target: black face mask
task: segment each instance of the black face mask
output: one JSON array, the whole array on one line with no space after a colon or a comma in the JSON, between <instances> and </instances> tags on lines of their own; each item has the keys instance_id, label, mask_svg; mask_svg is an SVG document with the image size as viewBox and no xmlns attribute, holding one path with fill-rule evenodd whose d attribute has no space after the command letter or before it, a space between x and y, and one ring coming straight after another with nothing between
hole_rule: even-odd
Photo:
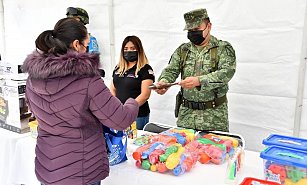
<instances>
[{"instance_id":1,"label":"black face mask","mask_svg":"<svg viewBox=\"0 0 307 185\"><path fill-rule=\"evenodd\" d=\"M123 56L125 60L129 62L133 62L138 60L138 51L125 51Z\"/></svg>"},{"instance_id":2,"label":"black face mask","mask_svg":"<svg viewBox=\"0 0 307 185\"><path fill-rule=\"evenodd\" d=\"M197 31L189 31L187 35L187 37L192 43L196 45L200 45L205 39L203 36L203 31L205 30L199 30Z\"/></svg>"}]
</instances>

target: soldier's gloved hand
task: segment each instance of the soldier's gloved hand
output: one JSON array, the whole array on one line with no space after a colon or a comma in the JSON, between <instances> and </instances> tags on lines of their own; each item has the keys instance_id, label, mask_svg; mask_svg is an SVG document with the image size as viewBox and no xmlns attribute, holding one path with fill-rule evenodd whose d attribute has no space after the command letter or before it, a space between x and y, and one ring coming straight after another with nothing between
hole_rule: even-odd
<instances>
[{"instance_id":1,"label":"soldier's gloved hand","mask_svg":"<svg viewBox=\"0 0 307 185\"><path fill-rule=\"evenodd\" d=\"M200 82L198 78L199 77L188 77L183 80L179 82L179 85L183 88L190 89L195 87L200 86Z\"/></svg>"},{"instance_id":2,"label":"soldier's gloved hand","mask_svg":"<svg viewBox=\"0 0 307 185\"><path fill-rule=\"evenodd\" d=\"M155 89L156 92L161 95L165 94L166 92L169 88L170 87L167 88ZM162 86L166 83L163 81L158 81L160 82L156 83L156 86Z\"/></svg>"}]
</instances>

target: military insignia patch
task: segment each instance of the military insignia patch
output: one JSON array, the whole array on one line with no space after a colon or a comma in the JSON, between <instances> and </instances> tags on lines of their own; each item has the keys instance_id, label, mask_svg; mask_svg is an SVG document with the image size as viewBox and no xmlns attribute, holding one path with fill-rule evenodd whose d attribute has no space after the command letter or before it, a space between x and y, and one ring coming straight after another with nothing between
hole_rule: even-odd
<instances>
[{"instance_id":1,"label":"military insignia patch","mask_svg":"<svg viewBox=\"0 0 307 185\"><path fill-rule=\"evenodd\" d=\"M225 48L225 49L227 56L235 57L235 53L233 49L230 45L226 45Z\"/></svg>"}]
</instances>

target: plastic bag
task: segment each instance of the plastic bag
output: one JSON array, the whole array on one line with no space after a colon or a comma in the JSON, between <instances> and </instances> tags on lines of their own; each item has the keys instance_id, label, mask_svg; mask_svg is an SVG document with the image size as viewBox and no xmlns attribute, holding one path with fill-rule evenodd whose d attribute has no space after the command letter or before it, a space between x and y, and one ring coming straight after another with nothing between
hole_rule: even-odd
<instances>
[{"instance_id":1,"label":"plastic bag","mask_svg":"<svg viewBox=\"0 0 307 185\"><path fill-rule=\"evenodd\" d=\"M123 162L127 160L126 152L127 148L127 137L124 133L123 131L116 131L111 129L107 127L104 127L104 135L106 143L108 154L109 161L109 165L112 166Z\"/></svg>"}]
</instances>

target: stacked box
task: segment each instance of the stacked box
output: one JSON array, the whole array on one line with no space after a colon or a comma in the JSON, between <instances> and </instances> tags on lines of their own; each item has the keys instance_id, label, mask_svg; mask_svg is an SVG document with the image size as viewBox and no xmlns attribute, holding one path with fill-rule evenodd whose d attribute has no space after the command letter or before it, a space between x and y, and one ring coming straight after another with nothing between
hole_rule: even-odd
<instances>
[{"instance_id":1,"label":"stacked box","mask_svg":"<svg viewBox=\"0 0 307 185\"><path fill-rule=\"evenodd\" d=\"M307 185L307 151L299 150L277 146L269 146L268 148L261 152L260 156L264 161L264 174L266 180L280 183L283 185Z\"/></svg>"},{"instance_id":2,"label":"stacked box","mask_svg":"<svg viewBox=\"0 0 307 185\"><path fill-rule=\"evenodd\" d=\"M287 136L275 134L271 134L267 139L264 139L262 143L267 146L280 146L288 148L291 148L299 150L307 151L307 139L299 138L291 136Z\"/></svg>"},{"instance_id":3,"label":"stacked box","mask_svg":"<svg viewBox=\"0 0 307 185\"><path fill-rule=\"evenodd\" d=\"M26 80L15 80L2 78L0 81L0 127L14 132L21 133L28 132L29 128L28 124L31 114L28 110L28 107L25 100L25 96Z\"/></svg>"}]
</instances>

